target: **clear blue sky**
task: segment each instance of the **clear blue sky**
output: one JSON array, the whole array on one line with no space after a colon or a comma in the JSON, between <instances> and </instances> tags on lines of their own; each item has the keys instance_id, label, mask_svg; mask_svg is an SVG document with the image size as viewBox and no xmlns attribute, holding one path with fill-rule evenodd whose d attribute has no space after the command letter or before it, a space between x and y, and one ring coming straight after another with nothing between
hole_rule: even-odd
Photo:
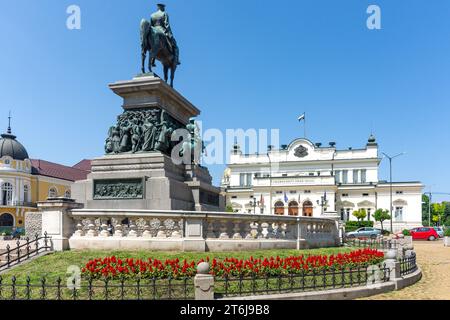
<instances>
[{"instance_id":1,"label":"clear blue sky","mask_svg":"<svg viewBox=\"0 0 450 320\"><path fill-rule=\"evenodd\" d=\"M308 136L315 142L336 141L340 148L364 146L371 131L375 133L382 151L393 154L405 151L407 155L395 160L394 180L420 180L434 191L450 192L450 171L448 167L450 155L450 0L341 0L278 1L258 0L196 0L184 1L166 0L167 10L171 17L172 27L181 49L182 64L177 73L176 88L201 109L205 128L281 128L281 143L287 143L303 134L303 128L295 119L306 110L308 117ZM106 87L109 82L129 79L139 73L139 21L154 11L156 1L82 0L16 0L3 3L0 9L0 39L2 46L0 54L0 124L6 130L8 109L13 110L13 131L27 148L31 156L70 165L82 159L101 156L107 131L121 111L121 100ZM382 31L371 31L366 28L366 10L369 4L378 4L382 10ZM72 4L80 5L82 12L82 30L72 32L66 28L66 8ZM224 166L214 166L209 168L218 184ZM388 179L387 164L383 163L380 178Z\"/></svg>"}]
</instances>

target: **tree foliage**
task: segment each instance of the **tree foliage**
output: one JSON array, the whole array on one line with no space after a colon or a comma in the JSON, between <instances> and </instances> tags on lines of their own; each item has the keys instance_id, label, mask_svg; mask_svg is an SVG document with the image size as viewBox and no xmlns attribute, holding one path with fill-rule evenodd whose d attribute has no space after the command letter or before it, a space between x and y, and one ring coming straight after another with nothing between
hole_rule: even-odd
<instances>
[{"instance_id":1,"label":"tree foliage","mask_svg":"<svg viewBox=\"0 0 450 320\"><path fill-rule=\"evenodd\" d=\"M360 209L355 211L354 210L353 215L356 219L357 218L358 221L362 221L367 217L367 213L365 209Z\"/></svg>"},{"instance_id":2,"label":"tree foliage","mask_svg":"<svg viewBox=\"0 0 450 320\"><path fill-rule=\"evenodd\" d=\"M380 209L379 209L375 211L374 216L375 221L380 222L382 230L383 230L383 222L391 219L391 215L390 215L388 210Z\"/></svg>"}]
</instances>

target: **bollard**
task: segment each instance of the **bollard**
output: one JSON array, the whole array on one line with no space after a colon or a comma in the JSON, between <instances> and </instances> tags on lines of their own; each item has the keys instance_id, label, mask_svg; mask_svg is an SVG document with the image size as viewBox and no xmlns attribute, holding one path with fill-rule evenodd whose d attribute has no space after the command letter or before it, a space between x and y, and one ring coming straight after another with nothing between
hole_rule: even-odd
<instances>
[{"instance_id":1,"label":"bollard","mask_svg":"<svg viewBox=\"0 0 450 320\"><path fill-rule=\"evenodd\" d=\"M214 300L214 277L210 273L210 267L208 263L204 262L198 265L197 270L197 274L194 279L195 293L195 300Z\"/></svg>"},{"instance_id":2,"label":"bollard","mask_svg":"<svg viewBox=\"0 0 450 320\"><path fill-rule=\"evenodd\" d=\"M394 281L401 278L401 269L400 262L397 261L397 257L398 251L395 249L390 249L385 255L385 263L387 268L389 268L390 272L390 281Z\"/></svg>"}]
</instances>

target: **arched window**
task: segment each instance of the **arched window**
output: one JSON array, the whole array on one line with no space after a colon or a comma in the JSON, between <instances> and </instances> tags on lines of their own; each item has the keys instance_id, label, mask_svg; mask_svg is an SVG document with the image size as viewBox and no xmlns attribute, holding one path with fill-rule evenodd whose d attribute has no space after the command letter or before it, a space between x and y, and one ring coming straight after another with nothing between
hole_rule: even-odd
<instances>
[{"instance_id":1,"label":"arched window","mask_svg":"<svg viewBox=\"0 0 450 320\"><path fill-rule=\"evenodd\" d=\"M279 201L275 203L275 212L274 210L275 215L284 215L284 203L281 201Z\"/></svg>"},{"instance_id":2,"label":"arched window","mask_svg":"<svg viewBox=\"0 0 450 320\"><path fill-rule=\"evenodd\" d=\"M299 206L298 202L294 201L291 201L289 204L288 212L290 216L298 216L299 214Z\"/></svg>"},{"instance_id":3,"label":"arched window","mask_svg":"<svg viewBox=\"0 0 450 320\"><path fill-rule=\"evenodd\" d=\"M11 214L7 213L5 213L0 215L0 227L13 227L14 225L14 218Z\"/></svg>"},{"instance_id":4,"label":"arched window","mask_svg":"<svg viewBox=\"0 0 450 320\"><path fill-rule=\"evenodd\" d=\"M311 201L305 201L303 204L303 216L310 217L314 216L313 215L313 205Z\"/></svg>"},{"instance_id":5,"label":"arched window","mask_svg":"<svg viewBox=\"0 0 450 320\"><path fill-rule=\"evenodd\" d=\"M29 199L29 187L28 185L24 185L23 200L25 203L30 202Z\"/></svg>"},{"instance_id":6,"label":"arched window","mask_svg":"<svg viewBox=\"0 0 450 320\"><path fill-rule=\"evenodd\" d=\"M58 192L56 188L55 187L51 187L49 190L48 194L48 198L54 198L58 197Z\"/></svg>"},{"instance_id":7,"label":"arched window","mask_svg":"<svg viewBox=\"0 0 450 320\"><path fill-rule=\"evenodd\" d=\"M70 199L71 197L71 191L70 190L66 190L64 196L66 199Z\"/></svg>"},{"instance_id":8,"label":"arched window","mask_svg":"<svg viewBox=\"0 0 450 320\"><path fill-rule=\"evenodd\" d=\"M13 195L13 187L11 183L6 182L2 184L1 189L1 201L2 205L6 206L8 205L12 205Z\"/></svg>"}]
</instances>

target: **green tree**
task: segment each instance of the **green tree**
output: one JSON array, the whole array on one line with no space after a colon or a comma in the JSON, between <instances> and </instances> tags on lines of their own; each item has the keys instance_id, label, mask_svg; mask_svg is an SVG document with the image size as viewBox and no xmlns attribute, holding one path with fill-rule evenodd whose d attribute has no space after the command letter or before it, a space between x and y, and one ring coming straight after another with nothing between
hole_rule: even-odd
<instances>
[{"instance_id":1,"label":"green tree","mask_svg":"<svg viewBox=\"0 0 450 320\"><path fill-rule=\"evenodd\" d=\"M443 201L443 203L433 203L432 206L432 221L436 223L442 223L443 220L444 222L445 215L446 205Z\"/></svg>"},{"instance_id":2,"label":"green tree","mask_svg":"<svg viewBox=\"0 0 450 320\"><path fill-rule=\"evenodd\" d=\"M358 222L362 222L367 216L367 213L365 209L362 209L355 211L351 214L356 218L357 218Z\"/></svg>"},{"instance_id":3,"label":"green tree","mask_svg":"<svg viewBox=\"0 0 450 320\"><path fill-rule=\"evenodd\" d=\"M227 205L226 208L226 212L229 213L234 213L234 211L232 205Z\"/></svg>"},{"instance_id":4,"label":"green tree","mask_svg":"<svg viewBox=\"0 0 450 320\"><path fill-rule=\"evenodd\" d=\"M423 225L428 224L429 218L429 207L430 199L428 195L423 194L422 197L422 219L424 223L425 224Z\"/></svg>"},{"instance_id":5,"label":"green tree","mask_svg":"<svg viewBox=\"0 0 450 320\"><path fill-rule=\"evenodd\" d=\"M391 217L388 210L379 209L375 211L374 216L375 221L380 222L381 226L381 228L384 232L383 223L384 221L392 219L391 218Z\"/></svg>"}]
</instances>

